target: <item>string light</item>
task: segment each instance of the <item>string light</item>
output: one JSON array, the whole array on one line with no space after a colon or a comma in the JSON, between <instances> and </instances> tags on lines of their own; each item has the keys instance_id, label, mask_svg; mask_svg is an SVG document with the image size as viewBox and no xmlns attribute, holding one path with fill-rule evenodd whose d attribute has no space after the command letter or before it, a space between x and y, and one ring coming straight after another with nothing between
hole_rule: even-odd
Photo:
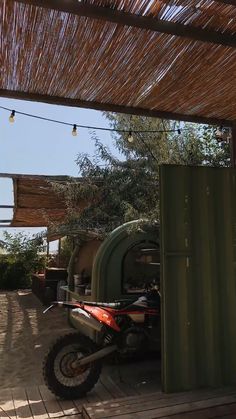
<instances>
[{"instance_id":1,"label":"string light","mask_svg":"<svg viewBox=\"0 0 236 419\"><path fill-rule=\"evenodd\" d=\"M9 122L11 123L14 123L15 119L15 110L13 110L12 109L11 114L9 118Z\"/></svg>"},{"instance_id":2,"label":"string light","mask_svg":"<svg viewBox=\"0 0 236 419\"><path fill-rule=\"evenodd\" d=\"M129 143L133 143L134 142L134 138L131 131L129 131L129 134L127 139Z\"/></svg>"},{"instance_id":3,"label":"string light","mask_svg":"<svg viewBox=\"0 0 236 419\"><path fill-rule=\"evenodd\" d=\"M10 123L14 122L15 115L17 114L32 118L41 120L45 121L73 127L72 131L72 135L75 136L77 135L77 129L80 128L105 131L111 132L126 133L128 134L128 141L133 143L134 139L133 134L136 133L165 133L173 133L177 132L179 135L183 131L188 131L192 128L175 129L163 130L134 130L130 131L130 129L108 128L103 127L91 126L78 124L74 124L64 121L57 120L27 113L15 110L12 110L8 108L1 106L0 105L0 109L7 110L5 111L11 112L9 119Z\"/></svg>"},{"instance_id":4,"label":"string light","mask_svg":"<svg viewBox=\"0 0 236 419\"><path fill-rule=\"evenodd\" d=\"M73 126L72 132L72 136L77 136L77 126L75 123Z\"/></svg>"}]
</instances>

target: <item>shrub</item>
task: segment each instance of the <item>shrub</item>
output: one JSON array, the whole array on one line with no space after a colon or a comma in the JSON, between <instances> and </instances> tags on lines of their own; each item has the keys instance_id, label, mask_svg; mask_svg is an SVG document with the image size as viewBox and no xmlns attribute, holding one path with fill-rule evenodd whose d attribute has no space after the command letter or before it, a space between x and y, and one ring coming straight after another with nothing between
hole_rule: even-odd
<instances>
[{"instance_id":1,"label":"shrub","mask_svg":"<svg viewBox=\"0 0 236 419\"><path fill-rule=\"evenodd\" d=\"M29 288L31 285L31 281L30 276L27 272L24 266L21 262L9 263L4 263L0 264L0 270L1 274L0 281L0 288L6 290L22 289Z\"/></svg>"},{"instance_id":2,"label":"shrub","mask_svg":"<svg viewBox=\"0 0 236 419\"><path fill-rule=\"evenodd\" d=\"M43 249L43 244L42 239L38 238L31 239L27 236L21 233L12 236L10 233L4 232L5 249L7 250L7 254L1 256L0 261L0 289L9 290L27 288L31 287L31 274L45 267L45 259L40 253Z\"/></svg>"}]
</instances>

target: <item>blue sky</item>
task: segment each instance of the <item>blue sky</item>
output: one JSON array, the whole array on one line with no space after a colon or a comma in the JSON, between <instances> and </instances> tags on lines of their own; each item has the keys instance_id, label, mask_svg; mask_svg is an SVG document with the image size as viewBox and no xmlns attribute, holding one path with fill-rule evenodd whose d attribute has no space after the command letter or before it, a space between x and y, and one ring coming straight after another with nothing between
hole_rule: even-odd
<instances>
[{"instance_id":1,"label":"blue sky","mask_svg":"<svg viewBox=\"0 0 236 419\"><path fill-rule=\"evenodd\" d=\"M9 121L10 112L0 109L0 173L7 173L39 174L52 175L65 175L78 176L78 169L75 163L76 155L81 152L85 152L90 155L94 155L94 145L90 137L89 131L85 129L78 129L78 134L75 138L71 134L71 127L56 124L22 116L16 114L15 121L12 125ZM0 105L12 109L41 116L78 124L108 127L108 122L101 112L90 110L60 106L8 99L0 98ZM10 180L0 180L0 203L4 205L12 203L12 185ZM114 146L112 146L112 138L110 132L99 131L99 137L114 153ZM6 210L0 209L0 219L10 218L11 214L11 210ZM21 231L18 229L9 229L10 232ZM34 233L39 229L26 229ZM2 236L2 231L7 229L0 228L0 239Z\"/></svg>"}]
</instances>

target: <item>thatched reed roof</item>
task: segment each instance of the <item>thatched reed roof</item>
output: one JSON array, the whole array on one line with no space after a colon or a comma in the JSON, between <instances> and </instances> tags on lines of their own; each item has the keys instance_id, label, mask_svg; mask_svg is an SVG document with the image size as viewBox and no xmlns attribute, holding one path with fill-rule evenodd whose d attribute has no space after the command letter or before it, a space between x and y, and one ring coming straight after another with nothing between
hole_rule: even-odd
<instances>
[{"instance_id":1,"label":"thatched reed roof","mask_svg":"<svg viewBox=\"0 0 236 419\"><path fill-rule=\"evenodd\" d=\"M236 119L236 11L236 0L125 0L14 0L0 0L1 35L0 39L1 61L0 96L25 99L44 102L168 118L229 125Z\"/></svg>"},{"instance_id":2,"label":"thatched reed roof","mask_svg":"<svg viewBox=\"0 0 236 419\"><path fill-rule=\"evenodd\" d=\"M10 174L0 174L0 178L12 178L13 182L14 199L13 212L13 218L10 224L10 227L45 227L50 225L53 223L62 223L65 219L67 213L65 201L59 195L55 193L52 184L53 182L62 183L82 180L78 178L72 178L68 176L53 176ZM85 204L81 199L81 204L79 205L78 212L84 208Z\"/></svg>"}]
</instances>

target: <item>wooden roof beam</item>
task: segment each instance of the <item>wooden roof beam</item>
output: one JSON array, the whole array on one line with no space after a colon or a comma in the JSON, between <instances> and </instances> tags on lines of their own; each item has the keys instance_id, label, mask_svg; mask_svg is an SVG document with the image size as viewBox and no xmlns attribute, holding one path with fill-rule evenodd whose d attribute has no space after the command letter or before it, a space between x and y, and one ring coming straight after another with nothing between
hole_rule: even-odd
<instances>
[{"instance_id":1,"label":"wooden roof beam","mask_svg":"<svg viewBox=\"0 0 236 419\"><path fill-rule=\"evenodd\" d=\"M236 0L214 0L217 2L229 5L236 6Z\"/></svg>"},{"instance_id":2,"label":"wooden roof beam","mask_svg":"<svg viewBox=\"0 0 236 419\"><path fill-rule=\"evenodd\" d=\"M236 47L236 36L226 32L222 33L218 31L201 28L196 28L192 26L158 19L129 13L110 8L91 5L78 2L78 0L14 0L14 1L39 7L56 10L81 16L112 22L120 25L134 27L186 38L194 40L216 44L231 47Z\"/></svg>"},{"instance_id":3,"label":"wooden roof beam","mask_svg":"<svg viewBox=\"0 0 236 419\"><path fill-rule=\"evenodd\" d=\"M60 105L72 107L78 107L111 112L128 114L172 120L189 122L230 127L233 125L233 121L218 118L193 115L181 114L173 112L169 112L160 110L156 110L134 107L127 107L127 106L105 103L75 99L46 95L8 90L0 90L0 97L4 97L16 99ZM9 175L6 177L14 177Z\"/></svg>"},{"instance_id":4,"label":"wooden roof beam","mask_svg":"<svg viewBox=\"0 0 236 419\"><path fill-rule=\"evenodd\" d=\"M81 182L81 178L77 177L70 176L66 175L42 175L26 174L6 173L0 173L0 178L10 178L14 180L15 179L37 180L54 181L62 181L60 182L67 181L71 181L71 179L76 180L80 180Z\"/></svg>"}]
</instances>

